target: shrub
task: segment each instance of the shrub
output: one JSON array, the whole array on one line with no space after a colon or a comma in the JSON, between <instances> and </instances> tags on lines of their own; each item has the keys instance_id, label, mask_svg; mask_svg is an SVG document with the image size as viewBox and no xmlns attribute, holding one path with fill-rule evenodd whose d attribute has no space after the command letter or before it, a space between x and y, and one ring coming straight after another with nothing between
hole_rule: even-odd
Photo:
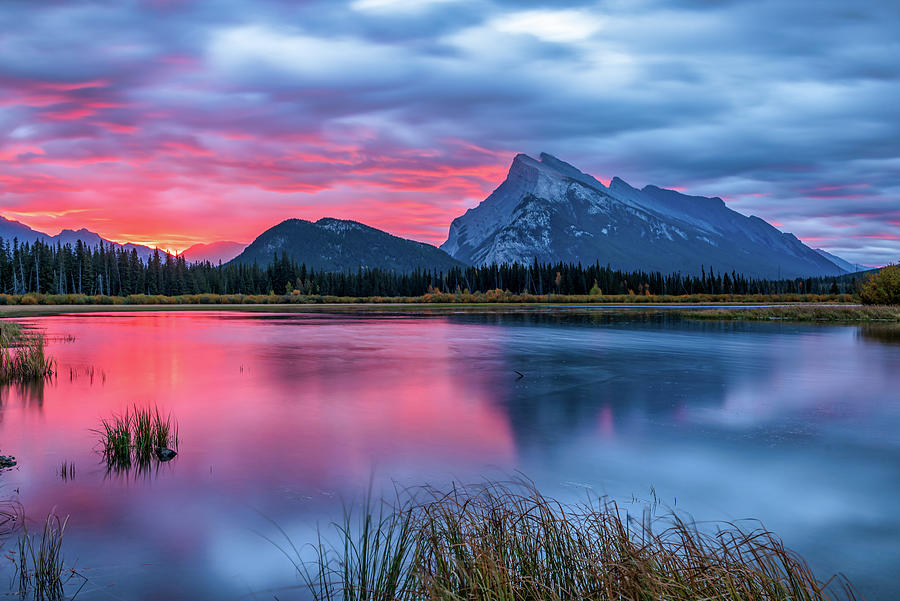
<instances>
[{"instance_id":1,"label":"shrub","mask_svg":"<svg viewBox=\"0 0 900 601\"><path fill-rule=\"evenodd\" d=\"M876 273L868 275L859 293L861 301L865 304L896 305L900 303L900 265L891 264L884 267Z\"/></svg>"}]
</instances>

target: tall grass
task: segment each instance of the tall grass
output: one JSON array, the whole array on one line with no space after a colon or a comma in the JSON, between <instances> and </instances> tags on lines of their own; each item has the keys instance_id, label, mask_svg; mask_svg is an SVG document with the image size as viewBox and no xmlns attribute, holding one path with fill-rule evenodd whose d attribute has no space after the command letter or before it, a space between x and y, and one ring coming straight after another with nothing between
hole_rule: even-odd
<instances>
[{"instance_id":1,"label":"tall grass","mask_svg":"<svg viewBox=\"0 0 900 601\"><path fill-rule=\"evenodd\" d=\"M156 450L162 448L173 448L177 450L178 444L178 423L169 415L163 416L157 407L140 407L135 405L120 414L101 420L101 427L94 431L99 435L101 451L108 468L117 471L128 470L134 462L139 466L148 465Z\"/></svg>"},{"instance_id":2,"label":"tall grass","mask_svg":"<svg viewBox=\"0 0 900 601\"><path fill-rule=\"evenodd\" d=\"M63 539L68 519L63 520L52 514L45 521L40 537L28 533L26 528L17 545L17 556L13 559L16 570L16 580L20 597L32 599L36 601L57 601L65 598L64 584L77 572L65 569L62 548Z\"/></svg>"},{"instance_id":3,"label":"tall grass","mask_svg":"<svg viewBox=\"0 0 900 601\"><path fill-rule=\"evenodd\" d=\"M590 599L624 601L820 601L856 598L846 581L820 582L800 556L786 549L778 537L763 529L746 530L734 524L724 524L711 533L679 518L630 517L613 502L598 500L570 507L543 496L529 484L455 488L446 494L431 489L396 504L375 508L370 501L359 515L346 512L343 524L335 524L336 539L321 535L313 546L316 558L308 563L294 547L285 548L315 599L325 601L457 600L476 601L553 601Z\"/></svg>"},{"instance_id":4,"label":"tall grass","mask_svg":"<svg viewBox=\"0 0 900 601\"><path fill-rule=\"evenodd\" d=\"M40 380L53 375L54 360L45 354L45 339L39 334L25 332L20 325L13 322L0 322L0 382Z\"/></svg>"},{"instance_id":5,"label":"tall grass","mask_svg":"<svg viewBox=\"0 0 900 601\"><path fill-rule=\"evenodd\" d=\"M103 456L108 468L117 470L130 468L132 462L131 423L131 417L127 409L124 414L101 420L101 429L97 431L100 436Z\"/></svg>"}]
</instances>

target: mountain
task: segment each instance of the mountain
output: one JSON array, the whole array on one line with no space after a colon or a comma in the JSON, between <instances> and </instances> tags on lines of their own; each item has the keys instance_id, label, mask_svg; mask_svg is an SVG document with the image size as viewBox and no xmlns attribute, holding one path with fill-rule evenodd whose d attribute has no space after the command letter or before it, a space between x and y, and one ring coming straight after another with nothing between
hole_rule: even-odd
<instances>
[{"instance_id":1,"label":"mountain","mask_svg":"<svg viewBox=\"0 0 900 601\"><path fill-rule=\"evenodd\" d=\"M240 264L258 263L262 265L271 262L274 256L284 253L296 261L318 271L336 271L355 270L360 267L378 268L402 272L408 272L419 268L444 271L462 264L434 246L397 237L382 231L354 221L324 218L314 222L297 219L289 219L265 231L250 244L233 262Z\"/></svg>"},{"instance_id":2,"label":"mountain","mask_svg":"<svg viewBox=\"0 0 900 601\"><path fill-rule=\"evenodd\" d=\"M44 240L50 237L37 231L22 223L4 218L0 215L0 238L6 241L12 241L15 237L22 241L26 241L31 242L38 239Z\"/></svg>"},{"instance_id":3,"label":"mountain","mask_svg":"<svg viewBox=\"0 0 900 601\"><path fill-rule=\"evenodd\" d=\"M516 262L572 262L608 264L616 269L692 273L699 273L703 267L721 272L737 271L749 276L767 278L838 275L845 271L804 244L791 234L783 233L756 216L747 217L728 208L721 198L690 196L651 185L638 190L617 177L608 186L551 155L541 153L539 161L521 153L515 157L505 181L480 204L452 221L447 241L440 248L462 262L477 265Z\"/></svg>"},{"instance_id":4,"label":"mountain","mask_svg":"<svg viewBox=\"0 0 900 601\"><path fill-rule=\"evenodd\" d=\"M814 251L827 259L846 272L850 273L854 273L870 269L868 267L858 264L853 264L838 256L832 254L822 249L816 248Z\"/></svg>"},{"instance_id":5,"label":"mountain","mask_svg":"<svg viewBox=\"0 0 900 601\"><path fill-rule=\"evenodd\" d=\"M181 253L188 262L209 262L216 265L220 261L224 263L236 258L248 245L230 241L220 241L207 244L196 244L190 247Z\"/></svg>"},{"instance_id":6,"label":"mountain","mask_svg":"<svg viewBox=\"0 0 900 601\"><path fill-rule=\"evenodd\" d=\"M153 254L154 249L146 246L130 243L121 244L110 241L93 232L83 228L78 230L65 229L55 236L49 237L49 241L54 244L58 242L63 245L69 244L74 247L77 241L80 240L89 247L96 247L101 243L125 250L129 252L136 250L139 257L145 261ZM166 252L160 251L161 256L165 257Z\"/></svg>"},{"instance_id":7,"label":"mountain","mask_svg":"<svg viewBox=\"0 0 900 601\"><path fill-rule=\"evenodd\" d=\"M129 251L136 250L140 258L145 261L153 254L154 250L146 246L129 243L119 244L105 239L95 233L83 228L78 230L64 229L58 234L54 236L35 230L24 224L0 216L0 238L7 242L17 239L21 242L27 242L31 243L37 240L50 244L69 244L74 246L79 239L89 247L95 247L101 243Z\"/></svg>"}]
</instances>

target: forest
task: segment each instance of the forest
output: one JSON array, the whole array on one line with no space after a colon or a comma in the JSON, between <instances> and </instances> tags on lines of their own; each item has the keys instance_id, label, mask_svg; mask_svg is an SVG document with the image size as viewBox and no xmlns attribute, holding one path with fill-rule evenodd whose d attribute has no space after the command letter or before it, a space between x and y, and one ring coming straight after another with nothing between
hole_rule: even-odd
<instances>
[{"instance_id":1,"label":"forest","mask_svg":"<svg viewBox=\"0 0 900 601\"><path fill-rule=\"evenodd\" d=\"M274 256L268 265L189 263L182 257L157 251L145 262L135 252L104 244L91 248L80 241L74 245L53 245L42 242L24 243L0 240L0 293L8 295L40 294L126 297L132 295L155 295L174 296L196 294L243 295L292 294L349 297L413 297L438 292L483 292L503 290L516 294L547 295L686 295L709 294L762 295L789 294L846 294L857 292L858 279L848 276L777 280L757 279L733 272L722 274L702 267L700 275L668 274L615 270L598 262L590 265L533 263L454 268L445 272L425 269L402 273L362 266L342 272L316 272L284 255Z\"/></svg>"}]
</instances>

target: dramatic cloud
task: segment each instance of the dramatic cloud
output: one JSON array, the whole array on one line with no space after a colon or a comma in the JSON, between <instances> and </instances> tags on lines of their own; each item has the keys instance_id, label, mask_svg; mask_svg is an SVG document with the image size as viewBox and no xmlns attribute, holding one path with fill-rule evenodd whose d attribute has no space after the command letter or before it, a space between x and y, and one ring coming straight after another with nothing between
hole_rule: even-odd
<instances>
[{"instance_id":1,"label":"dramatic cloud","mask_svg":"<svg viewBox=\"0 0 900 601\"><path fill-rule=\"evenodd\" d=\"M477 203L500 182L515 152L550 152L605 180L616 174L634 185L655 184L695 194L723 196L735 210L760 216L807 241L857 263L880 264L900 259L900 114L900 5L891 2L777 1L506 2L498 0L359 0L347 1L230 0L214 3L185 0L34 2L6 0L0 12L0 214L53 233L64 227L87 227L115 240L156 244L173 249L220 239L247 241L284 218L351 217L400 235L434 243L443 242L451 219Z\"/></svg>"}]
</instances>

